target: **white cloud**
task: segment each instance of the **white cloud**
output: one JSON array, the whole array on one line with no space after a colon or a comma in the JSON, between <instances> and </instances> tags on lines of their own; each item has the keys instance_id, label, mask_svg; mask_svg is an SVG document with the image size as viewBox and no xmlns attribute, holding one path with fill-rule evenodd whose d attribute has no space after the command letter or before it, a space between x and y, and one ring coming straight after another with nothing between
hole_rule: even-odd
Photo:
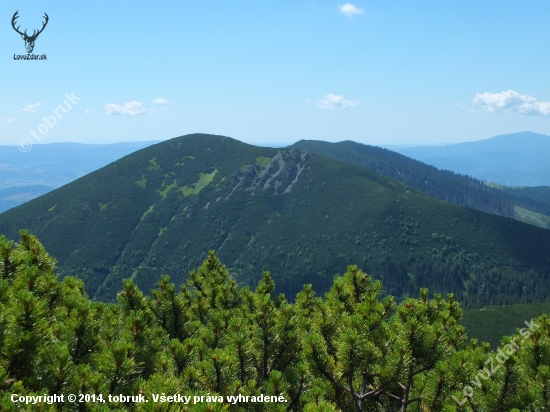
<instances>
[{"instance_id":1,"label":"white cloud","mask_svg":"<svg viewBox=\"0 0 550 412\"><path fill-rule=\"evenodd\" d=\"M343 96L330 93L326 95L325 94L324 98L318 101L318 107L322 109L331 109L337 107L344 109L355 106L359 105L359 101L352 101L345 99Z\"/></svg>"},{"instance_id":2,"label":"white cloud","mask_svg":"<svg viewBox=\"0 0 550 412\"><path fill-rule=\"evenodd\" d=\"M153 102L155 104L167 104L168 102L168 100L163 98L156 98L158 99L154 99Z\"/></svg>"},{"instance_id":3,"label":"white cloud","mask_svg":"<svg viewBox=\"0 0 550 412\"><path fill-rule=\"evenodd\" d=\"M340 11L340 12L346 16L351 19L356 16L364 13L364 9L358 7L353 4L349 3L344 3L346 4L340 5L338 7Z\"/></svg>"},{"instance_id":4,"label":"white cloud","mask_svg":"<svg viewBox=\"0 0 550 412\"><path fill-rule=\"evenodd\" d=\"M41 102L38 102L34 104L28 104L22 109L18 111L15 113L24 112L34 113L37 107L41 106Z\"/></svg>"},{"instance_id":5,"label":"white cloud","mask_svg":"<svg viewBox=\"0 0 550 412\"><path fill-rule=\"evenodd\" d=\"M12 118L11 118L7 118L4 120L8 123L12 123L16 120Z\"/></svg>"},{"instance_id":6,"label":"white cloud","mask_svg":"<svg viewBox=\"0 0 550 412\"><path fill-rule=\"evenodd\" d=\"M130 116L141 115L145 113L145 109L141 103L137 101L134 101L123 104L125 105L111 104L107 104L105 107L105 114L112 115L125 115Z\"/></svg>"},{"instance_id":7,"label":"white cloud","mask_svg":"<svg viewBox=\"0 0 550 412\"><path fill-rule=\"evenodd\" d=\"M550 116L550 102L542 102L531 96L525 94L521 94L515 91L510 90L499 93L477 93L472 102L479 105L489 112L512 112L525 115L540 116Z\"/></svg>"}]
</instances>

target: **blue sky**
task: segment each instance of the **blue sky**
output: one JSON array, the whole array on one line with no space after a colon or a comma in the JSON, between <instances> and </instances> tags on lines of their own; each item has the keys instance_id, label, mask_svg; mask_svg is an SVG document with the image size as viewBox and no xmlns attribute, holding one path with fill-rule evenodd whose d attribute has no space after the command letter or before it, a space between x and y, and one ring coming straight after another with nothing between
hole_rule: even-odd
<instances>
[{"instance_id":1,"label":"blue sky","mask_svg":"<svg viewBox=\"0 0 550 412\"><path fill-rule=\"evenodd\" d=\"M251 143L291 143L300 139L353 140L369 144L431 144L479 140L496 135L527 130L550 135L550 34L548 1L376 1L238 1L111 1L3 1L0 5L0 145L16 145L23 137L35 143L73 142L100 143L127 141L162 140L194 132L221 134ZM47 61L14 60L14 55L26 54L24 42L11 26L11 17L19 10L17 25L31 33L42 25L44 11L49 15L49 23L37 39L33 54L47 54ZM38 128L71 93L81 99L50 128Z\"/></svg>"}]
</instances>

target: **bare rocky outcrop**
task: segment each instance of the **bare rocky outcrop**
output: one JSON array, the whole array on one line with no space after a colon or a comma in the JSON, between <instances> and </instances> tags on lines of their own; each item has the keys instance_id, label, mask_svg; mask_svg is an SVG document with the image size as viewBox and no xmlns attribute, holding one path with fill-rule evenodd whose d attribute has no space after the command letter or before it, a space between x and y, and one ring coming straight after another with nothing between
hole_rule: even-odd
<instances>
[{"instance_id":1,"label":"bare rocky outcrop","mask_svg":"<svg viewBox=\"0 0 550 412\"><path fill-rule=\"evenodd\" d=\"M299 180L301 174L305 168L306 164L314 154L307 151L295 150L288 151L279 151L268 163L263 169L257 164L250 165L242 168L231 175L228 180L229 184L233 186L232 190L224 200L229 199L232 194L239 188L250 191L253 196L257 190L268 191L273 191L273 195L281 195L290 193L293 187ZM286 188L281 191L281 187Z\"/></svg>"}]
</instances>

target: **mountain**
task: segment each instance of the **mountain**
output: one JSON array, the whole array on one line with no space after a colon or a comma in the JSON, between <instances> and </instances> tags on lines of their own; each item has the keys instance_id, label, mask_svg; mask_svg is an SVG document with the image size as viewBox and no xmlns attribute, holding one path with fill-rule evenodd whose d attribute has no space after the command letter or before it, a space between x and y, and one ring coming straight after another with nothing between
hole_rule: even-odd
<instances>
[{"instance_id":1,"label":"mountain","mask_svg":"<svg viewBox=\"0 0 550 412\"><path fill-rule=\"evenodd\" d=\"M0 213L38 197L54 189L50 187L41 185L33 185L29 186L23 186L0 189Z\"/></svg>"},{"instance_id":2,"label":"mountain","mask_svg":"<svg viewBox=\"0 0 550 412\"><path fill-rule=\"evenodd\" d=\"M550 228L550 187L524 188L510 188L502 185L488 184L477 179L445 170L441 170L387 149L362 144L350 141L331 143L320 141L303 140L293 144L290 148L309 150L331 158L361 167L400 181L427 194L436 198L489 213L509 217L545 228Z\"/></svg>"},{"instance_id":3,"label":"mountain","mask_svg":"<svg viewBox=\"0 0 550 412\"><path fill-rule=\"evenodd\" d=\"M496 305L545 300L550 292L550 232L524 223L462 207L427 196L397 181L356 166L324 157L308 150L256 147L222 136L195 134L176 138L140 150L43 196L0 214L0 232L17 241L20 229L28 228L57 260L60 275L77 275L85 281L87 292L97 300L113 300L123 278L131 278L145 290L151 290L162 274L169 274L177 285L182 283L190 270L198 267L210 250L214 250L240 284L254 286L264 271L271 271L280 291L292 296L306 283L312 283L320 293L332 285L333 274L345 272L348 265L354 264L384 283L386 293L399 296L416 295L420 287L429 287L431 292L452 293L467 306Z\"/></svg>"},{"instance_id":4,"label":"mountain","mask_svg":"<svg viewBox=\"0 0 550 412\"><path fill-rule=\"evenodd\" d=\"M21 186L42 185L57 188L135 151L159 142L158 141L140 142L105 144L55 143L49 144L35 144L29 152L23 152L16 146L0 146L0 189Z\"/></svg>"},{"instance_id":5,"label":"mountain","mask_svg":"<svg viewBox=\"0 0 550 412\"><path fill-rule=\"evenodd\" d=\"M550 186L550 136L528 132L517 133L502 135L479 141L432 147L428 146L401 148L395 150L402 154L436 167L471 176L490 182L494 182L509 186Z\"/></svg>"}]
</instances>

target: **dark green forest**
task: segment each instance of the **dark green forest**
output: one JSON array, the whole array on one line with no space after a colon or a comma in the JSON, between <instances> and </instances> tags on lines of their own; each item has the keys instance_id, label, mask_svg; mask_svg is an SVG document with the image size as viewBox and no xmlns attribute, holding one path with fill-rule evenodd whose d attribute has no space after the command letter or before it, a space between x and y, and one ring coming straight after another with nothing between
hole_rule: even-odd
<instances>
[{"instance_id":1,"label":"dark green forest","mask_svg":"<svg viewBox=\"0 0 550 412\"><path fill-rule=\"evenodd\" d=\"M308 150L286 149L282 150L248 145L227 137L207 135L187 135L140 150L80 179L0 215L0 232L13 241L18 240L20 229L29 229L57 260L59 277L74 276L83 279L86 292L93 300L115 302L118 289L123 279L130 279L146 293L155 288L162 274L170 273L173 283L184 284L190 270L196 269L213 249L240 287L256 287L263 271L270 271L278 292L293 297L306 284L312 284L315 291L321 295L330 288L336 275L343 273L353 264L383 284L382 294L395 296L398 300L417 295L419 288L428 288L431 293L452 294L466 308L547 301L550 291L550 231L507 218L474 210L430 197L398 181L359 167L324 157Z\"/></svg>"},{"instance_id":2,"label":"dark green forest","mask_svg":"<svg viewBox=\"0 0 550 412\"><path fill-rule=\"evenodd\" d=\"M545 315L520 326L514 337L504 338L498 351L492 353L488 345L469 339L459 322L463 312L452 294L430 298L426 288L397 304L392 296L381 296L382 284L352 265L344 275L336 277L325 296L318 296L308 284L291 300L274 293L275 283L267 271L254 289L239 286L213 252L179 289L165 275L148 297L130 279L123 281L114 304L90 301L81 280L70 276L59 282L54 262L35 237L23 231L17 245L0 236L0 408L4 411L350 411L542 411L550 409L550 319ZM166 396L188 396L189 402L160 402L160 395ZM88 402L69 402L69 394L88 394ZM61 395L63 400L49 405L42 397ZM31 404L20 403L28 396Z\"/></svg>"},{"instance_id":3,"label":"dark green forest","mask_svg":"<svg viewBox=\"0 0 550 412\"><path fill-rule=\"evenodd\" d=\"M487 306L480 309L472 309L464 311L461 323L465 328L469 336L477 338L478 340L490 343L493 349L497 348L500 342L502 337L513 334L518 325L522 325L525 320L535 318L544 313L550 313L550 302L538 303L495 306Z\"/></svg>"},{"instance_id":4,"label":"dark green forest","mask_svg":"<svg viewBox=\"0 0 550 412\"><path fill-rule=\"evenodd\" d=\"M359 166L401 182L426 194L439 199L485 212L516 219L545 228L550 228L550 188L546 186L523 188L510 188L502 185L488 184L478 179L446 170L442 170L398 153L384 148L348 141L333 143L318 141L302 140L289 147L305 150L309 150L325 156L351 164ZM539 215L536 219L526 217L521 209L526 209Z\"/></svg>"}]
</instances>

